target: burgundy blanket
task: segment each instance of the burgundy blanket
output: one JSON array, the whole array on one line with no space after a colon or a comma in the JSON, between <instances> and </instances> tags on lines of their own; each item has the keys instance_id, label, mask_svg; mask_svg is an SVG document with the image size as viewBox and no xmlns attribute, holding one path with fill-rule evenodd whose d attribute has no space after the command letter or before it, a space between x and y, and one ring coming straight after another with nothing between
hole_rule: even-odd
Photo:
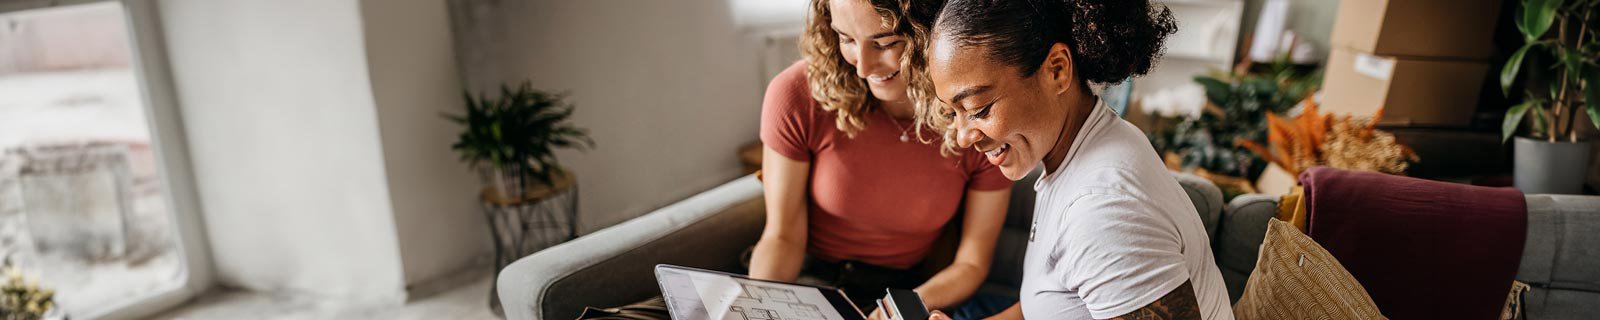
<instances>
[{"instance_id":1,"label":"burgundy blanket","mask_svg":"<svg viewBox=\"0 0 1600 320\"><path fill-rule=\"evenodd\" d=\"M1511 188L1489 188L1368 172L1361 172L1319 167L1303 172L1300 177L1308 212L1308 234L1334 256L1362 284L1385 315L1393 319L1497 319L1518 267L1526 232L1526 205L1523 193Z\"/></svg>"}]
</instances>

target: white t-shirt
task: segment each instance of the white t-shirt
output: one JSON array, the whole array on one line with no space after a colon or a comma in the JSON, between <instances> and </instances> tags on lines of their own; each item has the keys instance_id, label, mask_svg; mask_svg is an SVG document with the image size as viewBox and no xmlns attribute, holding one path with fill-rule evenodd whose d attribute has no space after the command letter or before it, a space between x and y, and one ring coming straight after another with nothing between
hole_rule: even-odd
<instances>
[{"instance_id":1,"label":"white t-shirt","mask_svg":"<svg viewBox=\"0 0 1600 320\"><path fill-rule=\"evenodd\" d=\"M1188 196L1161 161L1142 132L1099 103L1078 132L1062 164L1036 181L1037 199L1033 225L1026 254L1020 304L1026 319L1103 319L1124 315L1151 303L1190 280L1204 320L1233 319L1225 285L1216 266L1204 226Z\"/></svg>"}]
</instances>

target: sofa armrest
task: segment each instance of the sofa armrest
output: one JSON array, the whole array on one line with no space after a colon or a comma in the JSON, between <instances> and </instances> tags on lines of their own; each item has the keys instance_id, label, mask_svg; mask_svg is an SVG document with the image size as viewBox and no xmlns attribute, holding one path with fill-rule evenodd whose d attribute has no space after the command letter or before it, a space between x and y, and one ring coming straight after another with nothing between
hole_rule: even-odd
<instances>
[{"instance_id":1,"label":"sofa armrest","mask_svg":"<svg viewBox=\"0 0 1600 320\"><path fill-rule=\"evenodd\" d=\"M1600 196L1531 194L1525 196L1528 210L1526 238L1520 264L1515 279L1534 286L1524 297L1525 312L1529 319L1600 319L1600 310L1594 307L1600 304L1600 264Z\"/></svg>"},{"instance_id":2,"label":"sofa armrest","mask_svg":"<svg viewBox=\"0 0 1600 320\"><path fill-rule=\"evenodd\" d=\"M658 264L672 264L716 270L739 270L739 254L758 240L765 219L761 185L753 176L746 176L634 219L593 233L520 259L503 269L497 280L497 291L508 319L574 319L588 306L610 307L628 304L661 294L652 269Z\"/></svg>"}]
</instances>

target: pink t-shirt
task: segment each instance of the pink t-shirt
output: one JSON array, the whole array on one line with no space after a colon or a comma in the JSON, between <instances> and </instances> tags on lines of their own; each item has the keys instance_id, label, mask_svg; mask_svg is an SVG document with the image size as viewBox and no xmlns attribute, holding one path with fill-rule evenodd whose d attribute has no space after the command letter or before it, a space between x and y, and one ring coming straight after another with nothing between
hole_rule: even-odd
<instances>
[{"instance_id":1,"label":"pink t-shirt","mask_svg":"<svg viewBox=\"0 0 1600 320\"><path fill-rule=\"evenodd\" d=\"M900 141L901 128L910 129L913 122L896 120L880 110L866 114L866 126L852 138L837 129L835 113L822 110L812 97L806 79L806 65L802 60L783 71L769 85L763 105L760 137L764 144L787 158L810 163L808 206L808 254L831 262L850 260L899 269L911 268L923 259L942 230L960 208L967 190L995 190L1011 187L1013 183L974 149L963 149L957 156L941 157L937 140L930 144ZM935 132L924 130L924 136L937 136Z\"/></svg>"}]
</instances>

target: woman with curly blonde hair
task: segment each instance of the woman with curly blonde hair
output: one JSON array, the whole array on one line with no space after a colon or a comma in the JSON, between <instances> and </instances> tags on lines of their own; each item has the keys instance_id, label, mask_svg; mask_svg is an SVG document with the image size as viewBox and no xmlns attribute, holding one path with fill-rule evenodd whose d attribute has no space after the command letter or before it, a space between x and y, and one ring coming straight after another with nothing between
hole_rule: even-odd
<instances>
[{"instance_id":1,"label":"woman with curly blonde hair","mask_svg":"<svg viewBox=\"0 0 1600 320\"><path fill-rule=\"evenodd\" d=\"M771 80L764 102L760 135L765 146L763 166L767 221L750 260L751 278L806 282L840 287L864 310L873 310L873 301L891 287L917 290L930 308L955 310L957 314L980 318L998 311L983 305L1007 307L1013 300L986 296L968 301L988 274L995 243L1004 220L1012 184L977 152L942 150L942 136L922 133L927 126L915 113L931 101L930 91L922 50L931 24L944 0L812 0L801 47L805 58ZM954 261L944 268L933 267L948 261L926 261L935 241L946 228L961 228Z\"/></svg>"}]
</instances>

